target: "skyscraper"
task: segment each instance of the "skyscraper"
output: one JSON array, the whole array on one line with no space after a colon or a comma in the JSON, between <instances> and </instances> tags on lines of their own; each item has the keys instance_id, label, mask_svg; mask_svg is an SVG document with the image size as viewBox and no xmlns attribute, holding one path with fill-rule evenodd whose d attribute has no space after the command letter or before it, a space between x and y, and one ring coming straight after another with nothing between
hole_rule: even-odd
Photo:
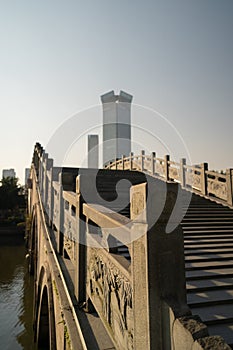
<instances>
[{"instance_id":1,"label":"skyscraper","mask_svg":"<svg viewBox=\"0 0 233 350\"><path fill-rule=\"evenodd\" d=\"M15 170L13 169L3 169L2 174L2 178L6 178L8 177L15 178L16 176Z\"/></svg>"},{"instance_id":2,"label":"skyscraper","mask_svg":"<svg viewBox=\"0 0 233 350\"><path fill-rule=\"evenodd\" d=\"M91 134L93 135L88 135L88 168L98 168L99 158L98 143L98 135L95 135Z\"/></svg>"},{"instance_id":3,"label":"skyscraper","mask_svg":"<svg viewBox=\"0 0 233 350\"><path fill-rule=\"evenodd\" d=\"M133 96L121 90L119 95L115 95L113 90L101 96L101 100L103 105L103 165L107 164L108 162L113 161L117 158L119 158L123 155L128 155L131 151L131 104Z\"/></svg>"}]
</instances>

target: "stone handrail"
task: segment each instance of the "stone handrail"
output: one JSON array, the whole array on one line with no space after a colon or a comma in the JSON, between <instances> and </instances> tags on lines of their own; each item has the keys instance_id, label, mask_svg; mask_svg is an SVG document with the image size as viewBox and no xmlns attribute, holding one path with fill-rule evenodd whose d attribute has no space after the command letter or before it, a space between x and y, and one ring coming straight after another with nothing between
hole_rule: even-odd
<instances>
[{"instance_id":1,"label":"stone handrail","mask_svg":"<svg viewBox=\"0 0 233 350\"><path fill-rule=\"evenodd\" d=\"M154 212L154 207L161 196L160 185L161 181L152 177L153 185L150 194L151 207L146 205L147 191L147 184L144 182L130 187L130 219L102 206L95 202L96 196L91 196L93 202L88 202L88 195L93 189L93 169L82 169L81 175L78 169L53 167L53 161L38 143L33 154L33 168L36 172L41 201L46 218L51 230L53 246L57 254L68 257L75 273L71 277L74 287L74 292L79 305L86 305L89 310L94 307L106 327L117 349L125 350L130 349L166 349L165 344L171 343L173 339L163 339L164 328L170 327L164 323L169 321L163 312L163 304L168 304L175 319L189 315L190 311L187 306L186 301L184 262L183 234L180 226L176 227L171 233L167 234L165 229L177 196L178 181L186 188L189 186L203 194L208 194L208 183L217 181L228 185L229 175L218 177L207 171L206 165L192 167L186 165L185 159L179 164L171 161L167 155L164 159L155 157L155 153L147 157L143 151L140 156L123 157L115 163L109 165L107 169L138 170L145 171L167 181L166 203L160 219L149 228L148 225ZM121 244L128 248L130 256L129 260L118 254L117 243ZM141 210L143 214L138 221L138 214ZM109 171L102 170L108 177ZM195 179L195 186L189 179ZM182 350L173 346L172 350Z\"/></svg>"},{"instance_id":2,"label":"stone handrail","mask_svg":"<svg viewBox=\"0 0 233 350\"><path fill-rule=\"evenodd\" d=\"M233 206L233 169L227 169L225 175L215 171L208 171L208 163L202 163L198 165L186 165L186 159L182 158L179 163L170 160L170 158L167 154L164 158L157 158L155 152L147 156L143 150L140 155L135 155L131 152L128 157L123 156L119 159L106 165L105 168L115 170L119 169L130 170L136 170L144 172L162 179L166 181L171 181L181 183L182 188L193 191L197 193L208 197L214 200L219 200L229 206Z\"/></svg>"}]
</instances>

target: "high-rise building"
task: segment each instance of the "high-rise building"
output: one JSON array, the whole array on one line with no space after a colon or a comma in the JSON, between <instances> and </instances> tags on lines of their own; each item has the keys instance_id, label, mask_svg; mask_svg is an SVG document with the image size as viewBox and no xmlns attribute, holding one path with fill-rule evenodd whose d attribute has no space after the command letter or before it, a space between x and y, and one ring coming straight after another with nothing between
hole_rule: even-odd
<instances>
[{"instance_id":1,"label":"high-rise building","mask_svg":"<svg viewBox=\"0 0 233 350\"><path fill-rule=\"evenodd\" d=\"M98 168L99 158L99 151L98 147L99 147L98 135L88 135L88 168Z\"/></svg>"},{"instance_id":2,"label":"high-rise building","mask_svg":"<svg viewBox=\"0 0 233 350\"><path fill-rule=\"evenodd\" d=\"M15 178L16 176L15 170L13 169L3 169L2 174L2 178L6 178L8 177Z\"/></svg>"},{"instance_id":3,"label":"high-rise building","mask_svg":"<svg viewBox=\"0 0 233 350\"><path fill-rule=\"evenodd\" d=\"M29 179L30 175L30 168L25 168L25 185L27 185L27 180Z\"/></svg>"},{"instance_id":4,"label":"high-rise building","mask_svg":"<svg viewBox=\"0 0 233 350\"><path fill-rule=\"evenodd\" d=\"M128 155L131 151L131 104L133 96L121 90L119 95L115 95L113 90L101 96L101 100L103 105L103 166L109 162L119 158L123 155Z\"/></svg>"}]
</instances>

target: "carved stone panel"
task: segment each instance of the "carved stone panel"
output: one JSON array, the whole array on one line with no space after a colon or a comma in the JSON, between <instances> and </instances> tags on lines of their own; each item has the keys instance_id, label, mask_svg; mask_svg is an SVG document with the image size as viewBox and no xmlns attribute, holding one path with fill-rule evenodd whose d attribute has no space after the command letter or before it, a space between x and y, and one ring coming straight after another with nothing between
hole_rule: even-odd
<instances>
[{"instance_id":1,"label":"carved stone panel","mask_svg":"<svg viewBox=\"0 0 233 350\"><path fill-rule=\"evenodd\" d=\"M69 256L71 260L75 260L75 246L77 231L77 227L76 218L72 216L71 215L66 209L64 212L64 247Z\"/></svg>"},{"instance_id":2,"label":"carved stone panel","mask_svg":"<svg viewBox=\"0 0 233 350\"><path fill-rule=\"evenodd\" d=\"M208 179L208 193L211 194L212 194L221 199L226 200L227 200L227 188L226 183L222 182L217 182L216 180Z\"/></svg>"},{"instance_id":3,"label":"carved stone panel","mask_svg":"<svg viewBox=\"0 0 233 350\"><path fill-rule=\"evenodd\" d=\"M118 268L109 260L100 255L92 254L89 264L89 290L90 296L100 316L105 319L105 322L110 328L114 338L120 349L133 349L133 321L132 298L132 288L130 282Z\"/></svg>"}]
</instances>

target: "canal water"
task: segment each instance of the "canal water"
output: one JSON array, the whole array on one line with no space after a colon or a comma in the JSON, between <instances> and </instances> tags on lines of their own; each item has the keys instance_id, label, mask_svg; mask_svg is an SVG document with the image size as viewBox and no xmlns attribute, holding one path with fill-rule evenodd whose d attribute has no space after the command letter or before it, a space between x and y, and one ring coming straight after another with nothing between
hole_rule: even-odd
<instances>
[{"instance_id":1,"label":"canal water","mask_svg":"<svg viewBox=\"0 0 233 350\"><path fill-rule=\"evenodd\" d=\"M1 242L1 236L0 238L0 349L9 350L32 350L36 349L33 338L32 318L33 312L33 279L29 274L27 268L27 262L25 258L26 252L23 240L19 243L12 243L15 245L9 245L9 243Z\"/></svg>"}]
</instances>

